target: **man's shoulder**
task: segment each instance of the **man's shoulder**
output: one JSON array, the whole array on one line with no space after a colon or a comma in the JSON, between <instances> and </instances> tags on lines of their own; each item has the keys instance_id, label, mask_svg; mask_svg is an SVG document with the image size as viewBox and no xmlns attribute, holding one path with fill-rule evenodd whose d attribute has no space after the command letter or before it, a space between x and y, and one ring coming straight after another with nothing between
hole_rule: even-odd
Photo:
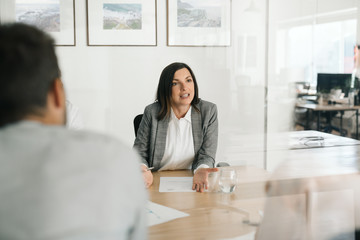
<instances>
[{"instance_id":1,"label":"man's shoulder","mask_svg":"<svg viewBox=\"0 0 360 240\"><path fill-rule=\"evenodd\" d=\"M109 148L115 148L119 150L129 150L129 148L119 140L115 137L100 133L90 131L86 130L75 130L63 129L63 132L61 129L59 135L59 140L69 141L69 144L74 144L85 147L88 145L94 145L99 146L95 149L98 151L105 150L105 149L109 150Z\"/></svg>"},{"instance_id":2,"label":"man's shoulder","mask_svg":"<svg viewBox=\"0 0 360 240\"><path fill-rule=\"evenodd\" d=\"M110 169L113 175L122 175L118 178L124 179L128 178L133 179L137 177L133 174L138 168L138 164L140 160L138 156L130 147L114 137L99 133L82 130L80 131L70 130L60 126L52 126L31 122L25 123L14 124L0 130L0 163L4 164L11 165L10 161L17 162L30 166L38 167L45 165L59 172L72 172L77 173L78 170L85 169L91 174L106 174ZM46 171L47 168L39 171ZM123 171L125 167L128 171Z\"/></svg>"},{"instance_id":3,"label":"man's shoulder","mask_svg":"<svg viewBox=\"0 0 360 240\"><path fill-rule=\"evenodd\" d=\"M54 148L54 146L60 146L64 151L64 155L76 152L79 154L82 150L84 153L80 155L103 154L109 154L118 151L126 152L128 148L119 140L114 137L100 133L84 130L74 130L68 129L63 126L45 125L40 123L24 121L10 125L2 129L3 136L13 140L18 139L20 140L14 144L25 144L33 139L37 139L37 142L31 142L32 147L40 149L46 147L50 147L55 152L59 148Z\"/></svg>"}]
</instances>

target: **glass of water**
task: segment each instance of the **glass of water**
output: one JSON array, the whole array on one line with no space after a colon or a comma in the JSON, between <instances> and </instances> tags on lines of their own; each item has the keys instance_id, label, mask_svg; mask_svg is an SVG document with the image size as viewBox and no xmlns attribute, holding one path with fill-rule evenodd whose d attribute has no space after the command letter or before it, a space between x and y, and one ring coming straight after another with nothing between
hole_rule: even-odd
<instances>
[{"instance_id":1,"label":"glass of water","mask_svg":"<svg viewBox=\"0 0 360 240\"><path fill-rule=\"evenodd\" d=\"M220 188L222 192L226 193L230 193L234 191L235 190L237 181L236 170L232 168L229 168L225 167L220 170L219 183Z\"/></svg>"}]
</instances>

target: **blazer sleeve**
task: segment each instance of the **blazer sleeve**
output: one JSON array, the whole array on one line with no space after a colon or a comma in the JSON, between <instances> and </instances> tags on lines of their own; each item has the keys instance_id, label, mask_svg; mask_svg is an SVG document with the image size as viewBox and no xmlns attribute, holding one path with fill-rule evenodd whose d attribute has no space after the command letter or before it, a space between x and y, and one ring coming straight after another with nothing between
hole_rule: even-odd
<instances>
[{"instance_id":1,"label":"blazer sleeve","mask_svg":"<svg viewBox=\"0 0 360 240\"><path fill-rule=\"evenodd\" d=\"M151 122L152 120L150 108L148 106L144 111L142 119L138 129L137 136L134 143L133 148L137 151L141 158L141 162L145 164L145 165L149 167L150 163L149 154L150 149L151 129L152 124Z\"/></svg>"},{"instance_id":2,"label":"blazer sleeve","mask_svg":"<svg viewBox=\"0 0 360 240\"><path fill-rule=\"evenodd\" d=\"M193 162L192 169L194 170L202 164L205 164L212 168L214 167L218 141L218 127L217 108L215 104L212 104L211 108L209 109L209 113L207 117L205 117L203 125L203 140L200 148L198 152L195 156L195 161Z\"/></svg>"}]
</instances>

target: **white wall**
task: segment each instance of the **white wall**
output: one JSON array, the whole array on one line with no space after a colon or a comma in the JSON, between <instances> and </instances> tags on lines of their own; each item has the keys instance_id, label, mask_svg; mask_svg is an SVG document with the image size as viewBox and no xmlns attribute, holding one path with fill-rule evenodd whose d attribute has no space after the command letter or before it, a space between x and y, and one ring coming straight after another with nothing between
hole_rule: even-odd
<instances>
[{"instance_id":1,"label":"white wall","mask_svg":"<svg viewBox=\"0 0 360 240\"><path fill-rule=\"evenodd\" d=\"M259 12L239 14L249 6L250 1L233 0L232 5L232 45L228 47L166 47L166 0L157 0L157 34L158 42L156 47L91 47L86 45L86 0L76 0L76 47L56 47L68 96L71 101L80 108L87 129L94 130L114 135L131 146L134 140L133 121L134 116L143 112L145 106L153 102L160 73L165 66L175 61L185 62L191 66L197 78L201 98L218 104L220 128L220 136L218 156L219 160L233 161L227 156L228 134L236 132L244 134L254 132L263 133L264 119L264 52L265 44L264 31L265 21L261 1L258 0ZM246 48L243 43L240 50L239 40L251 36L257 41L256 49ZM241 57L243 63L250 57L254 63L250 66L243 66L238 70L238 61ZM247 160L232 158L245 164ZM258 164L262 167L262 159Z\"/></svg>"},{"instance_id":2,"label":"white wall","mask_svg":"<svg viewBox=\"0 0 360 240\"><path fill-rule=\"evenodd\" d=\"M158 47L90 47L86 45L86 23L85 1L76 1L76 27L77 47L56 47L63 73L63 79L67 88L69 99L82 109L86 125L89 128L114 134L130 144L133 138L132 119L135 115L143 111L144 107L153 102L159 76L163 68L170 63L176 61L182 61L187 63L194 69L199 82L201 97L215 101L223 98L212 94L214 85L209 85L208 79L218 79L221 87L217 93L219 95L226 90L226 77L228 73L226 65L226 48L216 48L212 49L202 48L178 48L166 46L166 8L165 1L158 1Z\"/></svg>"}]
</instances>

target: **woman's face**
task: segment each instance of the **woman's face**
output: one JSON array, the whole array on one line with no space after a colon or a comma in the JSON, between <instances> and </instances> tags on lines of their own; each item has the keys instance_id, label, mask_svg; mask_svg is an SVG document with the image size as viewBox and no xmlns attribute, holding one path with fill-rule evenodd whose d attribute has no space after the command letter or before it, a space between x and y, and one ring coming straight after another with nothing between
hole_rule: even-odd
<instances>
[{"instance_id":1,"label":"woman's face","mask_svg":"<svg viewBox=\"0 0 360 240\"><path fill-rule=\"evenodd\" d=\"M191 103L194 97L194 83L191 75L187 68L183 68L176 71L173 78L172 85L171 106L174 107L190 106Z\"/></svg>"}]
</instances>

